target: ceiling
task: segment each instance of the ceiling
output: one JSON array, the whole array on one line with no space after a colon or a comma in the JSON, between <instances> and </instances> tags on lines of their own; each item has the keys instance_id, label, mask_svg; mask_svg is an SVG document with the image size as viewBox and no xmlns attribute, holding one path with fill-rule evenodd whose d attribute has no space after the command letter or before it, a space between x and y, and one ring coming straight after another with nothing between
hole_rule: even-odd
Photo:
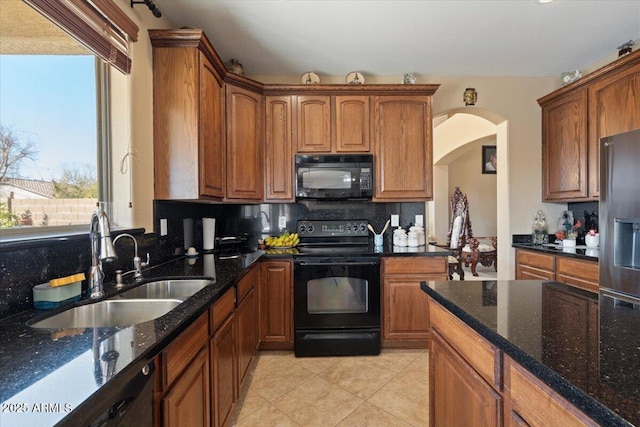
<instances>
[{"instance_id":1,"label":"ceiling","mask_svg":"<svg viewBox=\"0 0 640 427\"><path fill-rule=\"evenodd\" d=\"M558 0L544 5L535 0L411 0L381 0L375 1L353 0L152 0L176 29L184 26L204 29L223 61L236 57L244 66L246 75L299 75L306 71L314 71L321 75L344 75L357 69L366 75L389 76L411 72L419 76L435 75L442 76L559 76L562 72L588 67L616 53L616 47L629 40L640 41L640 0Z\"/></svg>"}]
</instances>

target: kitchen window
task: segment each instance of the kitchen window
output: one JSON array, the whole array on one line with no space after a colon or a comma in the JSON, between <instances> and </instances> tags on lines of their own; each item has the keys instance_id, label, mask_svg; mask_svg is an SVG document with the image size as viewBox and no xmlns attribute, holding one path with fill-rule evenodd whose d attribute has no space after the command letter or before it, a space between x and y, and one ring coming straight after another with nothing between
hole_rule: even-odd
<instances>
[{"instance_id":1,"label":"kitchen window","mask_svg":"<svg viewBox=\"0 0 640 427\"><path fill-rule=\"evenodd\" d=\"M2 241L87 232L91 216L99 199L108 203L111 197L110 187L109 94L109 73L116 68L127 73L131 64L125 49L124 60L119 56L110 66L98 57L102 45L92 46L90 51L82 42L82 34L73 37L46 17L48 11L40 9L41 14L21 0L3 0L1 19L3 41L0 53L0 90L2 94L0 105L0 235ZM52 5L59 9L75 2L49 3L32 0L34 7ZM85 27L84 31L90 34L91 28Z\"/></svg>"}]
</instances>

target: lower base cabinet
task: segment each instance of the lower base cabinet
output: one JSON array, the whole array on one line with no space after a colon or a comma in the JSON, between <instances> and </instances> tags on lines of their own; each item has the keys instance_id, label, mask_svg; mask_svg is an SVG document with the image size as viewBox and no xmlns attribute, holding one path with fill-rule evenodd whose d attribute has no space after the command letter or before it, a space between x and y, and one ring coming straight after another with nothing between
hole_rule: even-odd
<instances>
[{"instance_id":1,"label":"lower base cabinet","mask_svg":"<svg viewBox=\"0 0 640 427\"><path fill-rule=\"evenodd\" d=\"M290 350L294 349L293 340L293 262L289 260L268 260L261 263L259 291L259 327L260 349L267 350Z\"/></svg>"},{"instance_id":2,"label":"lower base cabinet","mask_svg":"<svg viewBox=\"0 0 640 427\"><path fill-rule=\"evenodd\" d=\"M490 343L429 296L429 309L431 322L429 396L430 426L541 426L597 426L595 422L525 369Z\"/></svg>"},{"instance_id":3,"label":"lower base cabinet","mask_svg":"<svg viewBox=\"0 0 640 427\"><path fill-rule=\"evenodd\" d=\"M382 294L383 302L382 306L383 314L382 323L383 347L427 348L429 336L429 322L427 296L420 288L420 282L427 280L447 280L448 276L447 257L390 257L382 259L382 282L383 290Z\"/></svg>"},{"instance_id":4,"label":"lower base cabinet","mask_svg":"<svg viewBox=\"0 0 640 427\"><path fill-rule=\"evenodd\" d=\"M237 395L236 380L235 322L235 318L232 312L224 322L215 332L210 342L213 390L213 421L212 425L216 427L222 427L226 424L232 412L234 403Z\"/></svg>"},{"instance_id":5,"label":"lower base cabinet","mask_svg":"<svg viewBox=\"0 0 640 427\"><path fill-rule=\"evenodd\" d=\"M210 426L210 398L209 369L208 351L203 347L184 372L175 382L170 390L162 400L162 406L164 425L170 427L193 426Z\"/></svg>"},{"instance_id":6,"label":"lower base cabinet","mask_svg":"<svg viewBox=\"0 0 640 427\"><path fill-rule=\"evenodd\" d=\"M561 255L556 255L525 250L520 249L516 249L516 271L515 278L518 280L553 280L596 293L599 291L599 269L598 262L577 259Z\"/></svg>"},{"instance_id":7,"label":"lower base cabinet","mask_svg":"<svg viewBox=\"0 0 640 427\"><path fill-rule=\"evenodd\" d=\"M430 344L431 376L434 390L429 390L433 400L430 413L432 426L474 426L481 427L501 425L502 405L502 397L459 355L440 336L437 332L432 332Z\"/></svg>"}]
</instances>

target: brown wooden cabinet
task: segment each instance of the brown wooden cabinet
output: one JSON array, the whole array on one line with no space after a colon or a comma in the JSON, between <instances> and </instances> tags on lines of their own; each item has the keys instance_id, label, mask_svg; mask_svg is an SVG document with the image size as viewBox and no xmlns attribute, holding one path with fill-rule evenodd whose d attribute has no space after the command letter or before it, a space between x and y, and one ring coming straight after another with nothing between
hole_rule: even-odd
<instances>
[{"instance_id":1,"label":"brown wooden cabinet","mask_svg":"<svg viewBox=\"0 0 640 427\"><path fill-rule=\"evenodd\" d=\"M154 199L183 199L220 198L224 196L225 186L225 170L224 97L222 77L224 68L217 62L211 46L201 30L149 30L153 51L154 141Z\"/></svg>"},{"instance_id":2,"label":"brown wooden cabinet","mask_svg":"<svg viewBox=\"0 0 640 427\"><path fill-rule=\"evenodd\" d=\"M587 146L587 92L585 88L565 95L554 100L542 108L542 118L543 128L542 149L543 201L553 201L571 199L582 199L588 197Z\"/></svg>"},{"instance_id":3,"label":"brown wooden cabinet","mask_svg":"<svg viewBox=\"0 0 640 427\"><path fill-rule=\"evenodd\" d=\"M598 292L599 288L599 273L598 262L577 259L561 255L557 255L520 249L516 249L516 272L515 276L516 280L553 280L587 290L593 292Z\"/></svg>"},{"instance_id":4,"label":"brown wooden cabinet","mask_svg":"<svg viewBox=\"0 0 640 427\"><path fill-rule=\"evenodd\" d=\"M188 425L199 426L210 426L210 403L211 399L209 353L207 336L209 316L206 312L173 341L160 355L159 362L158 379L154 393L155 404L160 410L154 410L156 415L160 415L161 419L156 421L155 425L172 426Z\"/></svg>"},{"instance_id":5,"label":"brown wooden cabinet","mask_svg":"<svg viewBox=\"0 0 640 427\"><path fill-rule=\"evenodd\" d=\"M258 312L257 299L256 295L259 284L260 272L260 265L255 265L247 273L236 285L237 299L236 315L237 325L237 355L238 389L240 389L245 378L252 360L256 352L259 338L258 333L258 324L257 320Z\"/></svg>"},{"instance_id":6,"label":"brown wooden cabinet","mask_svg":"<svg viewBox=\"0 0 640 427\"><path fill-rule=\"evenodd\" d=\"M283 96L265 96L265 103L266 110L265 125L265 191L264 200L270 202L294 202L293 149L293 107L291 94Z\"/></svg>"},{"instance_id":7,"label":"brown wooden cabinet","mask_svg":"<svg viewBox=\"0 0 640 427\"><path fill-rule=\"evenodd\" d=\"M449 425L502 426L502 405L500 368L501 368L501 352L432 299L428 298L432 336L429 344L430 388L430 426ZM464 401L464 411L456 404Z\"/></svg>"},{"instance_id":8,"label":"brown wooden cabinet","mask_svg":"<svg viewBox=\"0 0 640 427\"><path fill-rule=\"evenodd\" d=\"M418 200L432 200L433 174L432 117L430 96L375 96L373 101L374 149L376 156L375 173L375 184L376 190L374 199L378 201Z\"/></svg>"},{"instance_id":9,"label":"brown wooden cabinet","mask_svg":"<svg viewBox=\"0 0 640 427\"><path fill-rule=\"evenodd\" d=\"M599 196L599 164L600 138L640 128L640 52L636 51L617 60L538 100L542 110L542 173L543 201L555 202L597 200Z\"/></svg>"},{"instance_id":10,"label":"brown wooden cabinet","mask_svg":"<svg viewBox=\"0 0 640 427\"><path fill-rule=\"evenodd\" d=\"M292 272L293 266L291 260L270 260L261 262L259 293L259 332L261 349L293 349L293 306L292 297L293 284Z\"/></svg>"},{"instance_id":11,"label":"brown wooden cabinet","mask_svg":"<svg viewBox=\"0 0 640 427\"><path fill-rule=\"evenodd\" d=\"M296 97L296 137L297 152L302 153L327 153L331 151L331 98L327 95L300 95Z\"/></svg>"},{"instance_id":12,"label":"brown wooden cabinet","mask_svg":"<svg viewBox=\"0 0 640 427\"><path fill-rule=\"evenodd\" d=\"M524 426L539 427L554 425L569 426L595 426L599 425L584 414L521 366L515 362L510 357L504 356L504 367L505 421L506 426Z\"/></svg>"},{"instance_id":13,"label":"brown wooden cabinet","mask_svg":"<svg viewBox=\"0 0 640 427\"><path fill-rule=\"evenodd\" d=\"M246 89L226 84L226 127L227 131L226 148L226 164L227 174L226 199L232 200L236 199L261 201L263 196L263 169L264 165L263 152L263 142L264 102L263 95ZM210 168L216 165L209 165Z\"/></svg>"},{"instance_id":14,"label":"brown wooden cabinet","mask_svg":"<svg viewBox=\"0 0 640 427\"><path fill-rule=\"evenodd\" d=\"M360 96L350 95L348 96L337 96L333 97L333 102L335 107L332 131L334 134L334 150L339 153L344 152L370 152L370 96Z\"/></svg>"},{"instance_id":15,"label":"brown wooden cabinet","mask_svg":"<svg viewBox=\"0 0 640 427\"><path fill-rule=\"evenodd\" d=\"M447 257L388 257L382 259L383 301L382 338L384 347L427 347L429 337L429 324L427 296L420 288L420 282L426 280L447 280Z\"/></svg>"},{"instance_id":16,"label":"brown wooden cabinet","mask_svg":"<svg viewBox=\"0 0 640 427\"><path fill-rule=\"evenodd\" d=\"M238 395L236 340L236 326L234 310L235 304L235 289L231 288L211 307L210 338L210 350L212 389L213 426L220 427L225 425L232 411L234 403Z\"/></svg>"},{"instance_id":17,"label":"brown wooden cabinet","mask_svg":"<svg viewBox=\"0 0 640 427\"><path fill-rule=\"evenodd\" d=\"M429 357L430 361L433 390L429 392L433 400L430 413L430 426L475 426L480 427L501 426L502 412L502 396L481 378L467 362L454 351L438 333L432 333ZM463 403L464 407L459 407L458 403Z\"/></svg>"}]
</instances>

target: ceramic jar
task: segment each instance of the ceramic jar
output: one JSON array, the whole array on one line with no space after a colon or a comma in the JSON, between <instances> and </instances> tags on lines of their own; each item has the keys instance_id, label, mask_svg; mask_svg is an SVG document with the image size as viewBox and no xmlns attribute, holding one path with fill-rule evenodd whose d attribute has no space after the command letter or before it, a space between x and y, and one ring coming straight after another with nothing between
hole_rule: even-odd
<instances>
[{"instance_id":1,"label":"ceramic jar","mask_svg":"<svg viewBox=\"0 0 640 427\"><path fill-rule=\"evenodd\" d=\"M408 244L408 237L406 232L402 227L398 227L393 233L393 243L395 246L406 247Z\"/></svg>"},{"instance_id":2,"label":"ceramic jar","mask_svg":"<svg viewBox=\"0 0 640 427\"><path fill-rule=\"evenodd\" d=\"M407 238L407 242L409 247L418 247L419 245L419 241L418 232L414 230L413 230L408 233Z\"/></svg>"},{"instance_id":3,"label":"ceramic jar","mask_svg":"<svg viewBox=\"0 0 640 427\"><path fill-rule=\"evenodd\" d=\"M421 226L413 226L411 227L410 228L410 232L416 232L418 237L418 246L422 246L426 244L426 238L424 228Z\"/></svg>"},{"instance_id":4,"label":"ceramic jar","mask_svg":"<svg viewBox=\"0 0 640 427\"><path fill-rule=\"evenodd\" d=\"M597 233L593 234L586 234L585 237L585 243L588 249L589 248L597 248L599 245L599 235L600 234Z\"/></svg>"}]
</instances>

